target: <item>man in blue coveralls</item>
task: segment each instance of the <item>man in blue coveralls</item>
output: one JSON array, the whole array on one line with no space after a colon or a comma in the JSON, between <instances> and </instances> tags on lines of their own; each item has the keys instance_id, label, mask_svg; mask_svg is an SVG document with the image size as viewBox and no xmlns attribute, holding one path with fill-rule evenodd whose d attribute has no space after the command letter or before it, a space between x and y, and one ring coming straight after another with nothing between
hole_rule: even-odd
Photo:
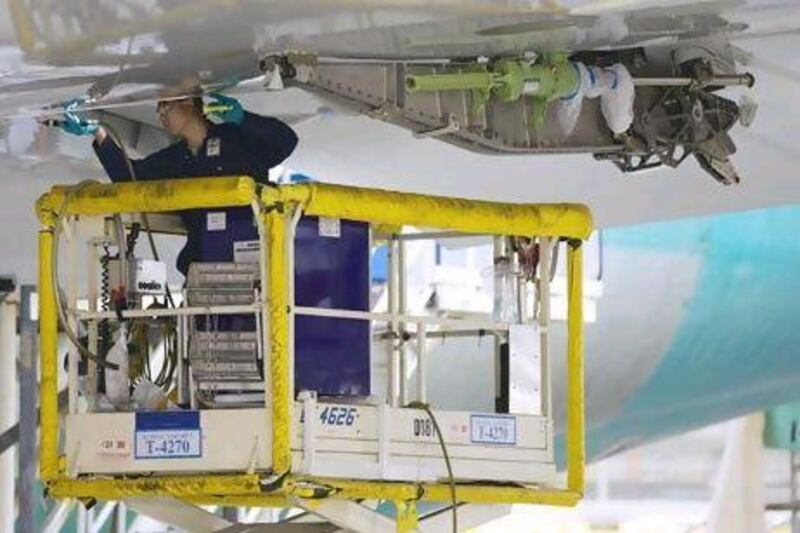
<instances>
[{"instance_id":1,"label":"man in blue coveralls","mask_svg":"<svg viewBox=\"0 0 800 533\"><path fill-rule=\"evenodd\" d=\"M136 180L248 175L263 183L267 183L269 169L279 164L289 156L297 145L298 139L291 127L276 118L260 116L245 111L236 99L221 95L213 95L218 110L210 113L223 121L217 125L205 117L202 96L160 101L157 108L160 121L166 131L180 140L173 144L142 159L130 161ZM61 128L70 133L80 135L96 135L92 146L112 182L127 181L132 179L125 153L106 132L105 128L81 119L72 113L67 113ZM177 267L185 276L190 263L200 259L202 237L207 221L205 210L192 210L179 213L188 232L187 241L178 258Z\"/></svg>"}]
</instances>

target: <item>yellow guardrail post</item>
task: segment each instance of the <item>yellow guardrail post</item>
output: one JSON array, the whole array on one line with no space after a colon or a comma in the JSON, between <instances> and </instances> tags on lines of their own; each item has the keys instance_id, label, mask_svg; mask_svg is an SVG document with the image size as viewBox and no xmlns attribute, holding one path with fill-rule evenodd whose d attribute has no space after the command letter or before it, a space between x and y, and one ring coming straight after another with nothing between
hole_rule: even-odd
<instances>
[{"instance_id":1,"label":"yellow guardrail post","mask_svg":"<svg viewBox=\"0 0 800 533\"><path fill-rule=\"evenodd\" d=\"M568 245L567 270L569 300L568 309L567 396L568 405L566 438L567 452L567 489L582 496L584 490L585 446L583 338L583 281L582 242L578 240L571 240Z\"/></svg>"},{"instance_id":2,"label":"yellow guardrail post","mask_svg":"<svg viewBox=\"0 0 800 533\"><path fill-rule=\"evenodd\" d=\"M394 503L396 511L396 531L399 533L405 533L417 531L419 527L419 524L416 501L397 500Z\"/></svg>"},{"instance_id":3,"label":"yellow guardrail post","mask_svg":"<svg viewBox=\"0 0 800 533\"><path fill-rule=\"evenodd\" d=\"M39 254L39 298L38 305L40 344L40 445L39 454L41 479L46 482L56 478L59 472L58 463L58 437L59 415L58 411L57 324L57 316L55 304L55 290L52 273L53 251L53 224L40 229L38 238Z\"/></svg>"},{"instance_id":4,"label":"yellow guardrail post","mask_svg":"<svg viewBox=\"0 0 800 533\"><path fill-rule=\"evenodd\" d=\"M54 213L49 211L40 214L42 226L38 234L39 262L38 316L40 339L40 447L39 451L40 463L40 477L45 483L59 476L59 461L58 438L59 433L57 348L58 337L54 279L52 275L54 231L58 221Z\"/></svg>"},{"instance_id":5,"label":"yellow guardrail post","mask_svg":"<svg viewBox=\"0 0 800 533\"><path fill-rule=\"evenodd\" d=\"M266 215L268 239L269 280L268 285L268 310L270 325L270 372L272 399L272 465L273 473L282 474L289 471L291 467L290 433L291 429L291 391L289 391L289 373L288 340L289 329L288 318L288 274L286 266L286 216L281 206L277 206Z\"/></svg>"}]
</instances>

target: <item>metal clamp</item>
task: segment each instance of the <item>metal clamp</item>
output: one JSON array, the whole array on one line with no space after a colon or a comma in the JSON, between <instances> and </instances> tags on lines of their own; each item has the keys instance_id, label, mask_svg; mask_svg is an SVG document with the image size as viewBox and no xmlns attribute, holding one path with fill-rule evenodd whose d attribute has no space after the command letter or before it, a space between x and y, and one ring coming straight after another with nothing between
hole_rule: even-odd
<instances>
[{"instance_id":1,"label":"metal clamp","mask_svg":"<svg viewBox=\"0 0 800 533\"><path fill-rule=\"evenodd\" d=\"M451 115L448 115L448 124L440 128L422 132L417 132L413 133L414 138L420 139L423 138L436 137L460 131L460 124L455 116Z\"/></svg>"}]
</instances>

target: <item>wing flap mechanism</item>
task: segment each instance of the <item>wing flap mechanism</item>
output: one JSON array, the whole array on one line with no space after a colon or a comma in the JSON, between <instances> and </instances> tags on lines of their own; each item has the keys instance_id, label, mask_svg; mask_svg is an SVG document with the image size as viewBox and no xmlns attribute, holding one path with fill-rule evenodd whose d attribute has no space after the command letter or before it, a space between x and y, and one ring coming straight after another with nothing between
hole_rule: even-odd
<instances>
[{"instance_id":1,"label":"wing flap mechanism","mask_svg":"<svg viewBox=\"0 0 800 533\"><path fill-rule=\"evenodd\" d=\"M741 179L729 159L736 149L728 132L740 119L739 104L720 94L731 87L752 87L753 75L736 73L734 66L705 50L699 55L673 49L635 49L622 51L545 54L534 56L415 62L322 59L306 54L271 55L263 58L260 65L271 85L277 77L288 86L299 86L341 106L405 128L420 137L434 137L472 151L491 154L586 153L615 164L622 172L634 172L664 165L676 167L693 154L702 168L723 185L737 184Z\"/></svg>"}]
</instances>

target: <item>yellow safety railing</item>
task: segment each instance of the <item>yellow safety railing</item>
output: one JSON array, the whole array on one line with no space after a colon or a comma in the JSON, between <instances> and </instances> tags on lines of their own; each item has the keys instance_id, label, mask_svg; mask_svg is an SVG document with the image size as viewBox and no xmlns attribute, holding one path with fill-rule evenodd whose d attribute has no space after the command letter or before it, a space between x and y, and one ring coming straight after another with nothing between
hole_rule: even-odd
<instances>
[{"instance_id":1,"label":"yellow safety railing","mask_svg":"<svg viewBox=\"0 0 800 533\"><path fill-rule=\"evenodd\" d=\"M234 177L154 181L122 184L85 183L69 187L56 187L40 198L35 209L43 226L39 234L39 302L41 361L41 412L40 475L54 497L115 499L136 495L171 496L191 502L249 506L287 506L292 498L318 497L310 487L325 486L329 497L343 499L383 499L397 502L407 524L413 523L406 504L421 501L450 502L450 486L443 483L391 482L298 476L291 473L291 441L292 399L290 387L288 284L286 226L298 207L306 215L327 216L393 226L413 225L480 234L567 238L568 250L567 449L567 485L562 489L469 483L456 485L456 499L466 503L517 503L575 506L584 491L584 424L582 262L581 242L589 237L593 228L588 208L574 204L509 204L411 194L314 183L261 188L249 177ZM59 421L57 399L57 316L55 290L51 274L53 234L61 216L170 211L258 204L261 215L259 227L266 232L268 265L267 274L268 327L264 333L269 350L272 405L272 474L152 476L146 478L102 479L69 478L58 448Z\"/></svg>"}]
</instances>

